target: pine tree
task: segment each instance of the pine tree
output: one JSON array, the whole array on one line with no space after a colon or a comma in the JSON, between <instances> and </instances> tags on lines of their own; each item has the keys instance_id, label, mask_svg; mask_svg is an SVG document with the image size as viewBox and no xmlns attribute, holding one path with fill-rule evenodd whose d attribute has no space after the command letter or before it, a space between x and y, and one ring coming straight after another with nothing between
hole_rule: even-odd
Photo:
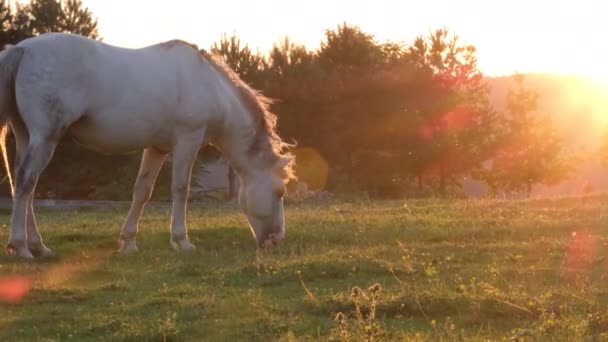
<instances>
[{"instance_id":1,"label":"pine tree","mask_svg":"<svg viewBox=\"0 0 608 342\"><path fill-rule=\"evenodd\" d=\"M376 66L382 61L382 50L375 40L373 36L362 31L359 27L343 23L334 30L327 30L325 34L325 39L321 44L319 51L319 58L322 65L329 69L344 71L362 68L368 68Z\"/></svg>"},{"instance_id":2,"label":"pine tree","mask_svg":"<svg viewBox=\"0 0 608 342\"><path fill-rule=\"evenodd\" d=\"M12 8L7 0L0 0L0 49L2 49L5 44L12 43L13 27L13 16L14 16Z\"/></svg>"},{"instance_id":3,"label":"pine tree","mask_svg":"<svg viewBox=\"0 0 608 342\"><path fill-rule=\"evenodd\" d=\"M27 25L23 25L27 30L28 35L38 35L51 32L61 32L78 34L95 39L100 39L97 26L98 22L89 9L84 6L81 0L65 0L61 1L55 0L34 0L23 9L28 13L29 20Z\"/></svg>"},{"instance_id":4,"label":"pine tree","mask_svg":"<svg viewBox=\"0 0 608 342\"><path fill-rule=\"evenodd\" d=\"M435 31L427 37L418 37L409 49L409 59L421 69L429 73L430 81L426 83L424 95L415 103L419 134L418 148L414 150L414 157L418 162L418 175L420 187L422 174L437 175L439 194L446 195L449 186L457 181L457 176L467 173L476 168L485 160L495 144L500 128L497 124L497 116L489 102L489 89L477 67L476 50L474 46L461 44L457 35L444 28Z\"/></svg>"},{"instance_id":5,"label":"pine tree","mask_svg":"<svg viewBox=\"0 0 608 342\"><path fill-rule=\"evenodd\" d=\"M67 0L62 4L61 31L68 32L85 36L95 39L100 39L97 26L98 24L97 19L94 19L92 14L89 9L84 7L81 0Z\"/></svg>"},{"instance_id":6,"label":"pine tree","mask_svg":"<svg viewBox=\"0 0 608 342\"><path fill-rule=\"evenodd\" d=\"M565 178L572 167L572 161L563 151L561 138L554 127L550 116L538 114L538 105L539 95L537 91L527 89L524 85L524 75L514 75L515 87L509 90L507 97L507 112L505 118L505 123L508 131L506 139L492 160L492 166L486 179L493 189L515 192L524 192L528 197L531 193L534 185L539 183L551 185Z\"/></svg>"},{"instance_id":7,"label":"pine tree","mask_svg":"<svg viewBox=\"0 0 608 342\"><path fill-rule=\"evenodd\" d=\"M261 73L264 69L266 65L265 59L258 53L251 50L247 44L243 44L237 34L233 34L229 37L225 34L223 34L219 42L215 42L211 48L211 51L222 56L227 64L246 82L258 88L261 81Z\"/></svg>"}]
</instances>

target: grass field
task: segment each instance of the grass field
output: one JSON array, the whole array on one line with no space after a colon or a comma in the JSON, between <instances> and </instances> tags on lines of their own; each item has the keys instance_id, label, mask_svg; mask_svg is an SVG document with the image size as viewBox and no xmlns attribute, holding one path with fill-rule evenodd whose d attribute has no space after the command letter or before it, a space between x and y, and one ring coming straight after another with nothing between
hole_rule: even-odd
<instances>
[{"instance_id":1,"label":"grass field","mask_svg":"<svg viewBox=\"0 0 608 342\"><path fill-rule=\"evenodd\" d=\"M198 249L194 254L177 254L169 247L169 209L147 209L142 219L138 239L140 253L124 257L115 253L117 236L126 210L37 211L38 222L46 242L59 256L49 261L24 262L0 255L0 274L5 280L17 275L31 278L30 291L19 302L0 302L0 341L80 341L95 340L118 341L244 341L413 340L428 341L451 340L608 340L608 196L565 199L518 201L338 201L313 204L291 203L286 207L287 239L283 245L270 250L256 252L253 239L240 212L224 206L192 207L188 214L190 237ZM8 237L9 212L3 211L0 239L4 244Z\"/></svg>"}]
</instances>

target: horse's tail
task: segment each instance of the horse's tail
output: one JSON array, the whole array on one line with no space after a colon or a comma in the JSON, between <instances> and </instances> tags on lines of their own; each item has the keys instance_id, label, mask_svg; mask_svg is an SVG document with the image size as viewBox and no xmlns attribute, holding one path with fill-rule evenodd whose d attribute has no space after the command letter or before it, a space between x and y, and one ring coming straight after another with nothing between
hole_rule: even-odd
<instances>
[{"instance_id":1,"label":"horse's tail","mask_svg":"<svg viewBox=\"0 0 608 342\"><path fill-rule=\"evenodd\" d=\"M0 151L2 154L4 164L12 195L14 194L14 187L6 147L6 139L9 131L8 120L9 113L14 112L18 112L15 95L15 77L23 55L23 49L8 44L0 53Z\"/></svg>"}]
</instances>

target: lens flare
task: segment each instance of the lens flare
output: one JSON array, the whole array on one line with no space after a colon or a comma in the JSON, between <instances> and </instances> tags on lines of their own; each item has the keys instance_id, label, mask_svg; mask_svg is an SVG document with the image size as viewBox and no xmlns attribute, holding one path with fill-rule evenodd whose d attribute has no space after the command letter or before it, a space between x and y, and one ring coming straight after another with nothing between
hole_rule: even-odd
<instances>
[{"instance_id":1,"label":"lens flare","mask_svg":"<svg viewBox=\"0 0 608 342\"><path fill-rule=\"evenodd\" d=\"M598 242L597 238L584 229L573 231L566 250L565 261L562 271L562 275L568 278L575 276L590 276L591 270L593 266L594 259L596 256L597 242Z\"/></svg>"},{"instance_id":2,"label":"lens flare","mask_svg":"<svg viewBox=\"0 0 608 342\"><path fill-rule=\"evenodd\" d=\"M300 182L305 182L310 190L315 191L321 191L325 189L327 182L329 171L329 167L327 162L323 157L316 149L308 147L295 149L296 161L296 173Z\"/></svg>"},{"instance_id":3,"label":"lens flare","mask_svg":"<svg viewBox=\"0 0 608 342\"><path fill-rule=\"evenodd\" d=\"M51 287L57 286L70 280L73 276L91 269L110 256L113 252L112 250L101 249L84 254L54 265L50 265L43 272L29 275L30 276L18 275L0 277L0 302L7 302L13 304L21 302L31 290L40 285L42 286Z\"/></svg>"},{"instance_id":4,"label":"lens flare","mask_svg":"<svg viewBox=\"0 0 608 342\"><path fill-rule=\"evenodd\" d=\"M31 282L27 277L19 276L14 276L10 277L6 277L0 278L0 300L10 303L19 303L25 296L29 291L31 287Z\"/></svg>"}]
</instances>

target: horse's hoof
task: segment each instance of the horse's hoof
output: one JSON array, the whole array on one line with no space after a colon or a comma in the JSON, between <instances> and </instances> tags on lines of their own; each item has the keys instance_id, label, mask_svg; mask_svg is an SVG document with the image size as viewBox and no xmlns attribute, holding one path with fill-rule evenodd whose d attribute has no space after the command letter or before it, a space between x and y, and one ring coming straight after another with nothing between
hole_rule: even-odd
<instances>
[{"instance_id":1,"label":"horse's hoof","mask_svg":"<svg viewBox=\"0 0 608 342\"><path fill-rule=\"evenodd\" d=\"M181 252L191 252L196 250L196 247L189 241L190 240L186 238L176 241L171 240L171 244L174 249L175 250Z\"/></svg>"},{"instance_id":2,"label":"horse's hoof","mask_svg":"<svg viewBox=\"0 0 608 342\"><path fill-rule=\"evenodd\" d=\"M12 256L16 256L20 258L30 260L34 259L34 257L28 248L23 245L24 246L18 246L18 244L11 243L9 242L6 247L6 252L7 254Z\"/></svg>"},{"instance_id":3,"label":"horse's hoof","mask_svg":"<svg viewBox=\"0 0 608 342\"><path fill-rule=\"evenodd\" d=\"M29 246L29 250L34 257L39 258L50 258L55 256L54 252L47 247L43 244L38 244L40 245L35 245Z\"/></svg>"},{"instance_id":4,"label":"horse's hoof","mask_svg":"<svg viewBox=\"0 0 608 342\"><path fill-rule=\"evenodd\" d=\"M135 241L133 240L123 240L119 249L119 253L125 255L133 254L138 252L139 251Z\"/></svg>"}]
</instances>

